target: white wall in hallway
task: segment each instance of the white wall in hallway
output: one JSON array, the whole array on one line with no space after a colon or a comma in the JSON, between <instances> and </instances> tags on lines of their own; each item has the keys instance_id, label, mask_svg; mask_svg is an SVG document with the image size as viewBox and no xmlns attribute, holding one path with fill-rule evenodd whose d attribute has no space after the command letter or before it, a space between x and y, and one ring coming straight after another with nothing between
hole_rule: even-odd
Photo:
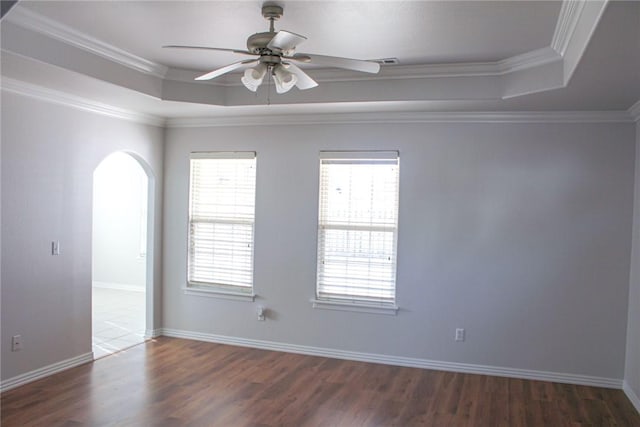
<instances>
[{"instance_id":1,"label":"white wall in hallway","mask_svg":"<svg viewBox=\"0 0 640 427\"><path fill-rule=\"evenodd\" d=\"M94 171L93 202L93 284L104 284L128 289L144 291L146 284L146 245L147 177L137 160L125 153L119 152L108 156Z\"/></svg>"}]
</instances>

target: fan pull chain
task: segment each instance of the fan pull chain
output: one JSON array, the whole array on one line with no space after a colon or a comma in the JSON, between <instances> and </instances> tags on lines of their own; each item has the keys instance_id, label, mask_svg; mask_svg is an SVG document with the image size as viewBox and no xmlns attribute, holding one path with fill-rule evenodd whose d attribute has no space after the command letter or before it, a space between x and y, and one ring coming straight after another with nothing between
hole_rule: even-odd
<instances>
[{"instance_id":1,"label":"fan pull chain","mask_svg":"<svg viewBox=\"0 0 640 427\"><path fill-rule=\"evenodd\" d=\"M270 105L271 83L271 77L273 70L273 66L269 65L267 71L267 88L266 86L267 92L267 103L268 107Z\"/></svg>"}]
</instances>

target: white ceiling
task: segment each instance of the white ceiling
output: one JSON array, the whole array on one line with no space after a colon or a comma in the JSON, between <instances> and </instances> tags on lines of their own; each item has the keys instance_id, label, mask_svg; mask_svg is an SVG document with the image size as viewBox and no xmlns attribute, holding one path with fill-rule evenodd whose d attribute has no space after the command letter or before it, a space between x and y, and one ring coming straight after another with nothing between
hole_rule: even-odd
<instances>
[{"instance_id":1,"label":"white ceiling","mask_svg":"<svg viewBox=\"0 0 640 427\"><path fill-rule=\"evenodd\" d=\"M248 1L79 1L22 1L2 20L2 78L38 85L122 108L165 117L213 116L364 111L465 111L626 110L640 99L640 1L610 2L594 26L574 36L584 38L586 49L578 50L576 71L564 79L571 55L550 49L556 41L563 8L562 1L283 1L284 15L275 26L309 37L297 51L365 59L398 57L401 66L385 66L378 77L331 70L309 70L321 85L317 88L284 96L272 95L268 107L266 94L253 96L237 82L237 74L208 83L192 82L194 75L244 58L225 53L162 49L164 44L190 44L244 49L247 35L267 30L267 24L260 14L262 2ZM119 68L118 55L153 70L142 72ZM112 66L100 61L115 59Z\"/></svg>"}]
</instances>

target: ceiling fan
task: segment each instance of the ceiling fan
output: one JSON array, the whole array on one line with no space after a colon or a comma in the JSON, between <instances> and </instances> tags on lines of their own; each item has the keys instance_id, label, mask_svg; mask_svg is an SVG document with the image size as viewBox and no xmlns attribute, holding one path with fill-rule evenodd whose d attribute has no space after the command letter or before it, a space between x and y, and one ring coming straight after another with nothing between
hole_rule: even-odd
<instances>
[{"instance_id":1,"label":"ceiling fan","mask_svg":"<svg viewBox=\"0 0 640 427\"><path fill-rule=\"evenodd\" d=\"M270 22L269 31L253 34L247 40L247 50L198 46L168 45L162 47L169 48L198 49L229 52L256 57L251 59L242 60L217 69L195 78L195 80L209 80L251 64L258 64L253 68L246 69L241 80L247 89L256 92L265 76L273 77L277 93L285 93L295 86L302 90L310 89L319 85L314 80L294 63L307 63L377 74L381 66L377 62L347 58L301 53L295 53L295 48L307 38L291 32L281 30L275 33L274 22L283 15L283 8L277 5L269 4L264 4L262 8L262 16Z\"/></svg>"}]
</instances>

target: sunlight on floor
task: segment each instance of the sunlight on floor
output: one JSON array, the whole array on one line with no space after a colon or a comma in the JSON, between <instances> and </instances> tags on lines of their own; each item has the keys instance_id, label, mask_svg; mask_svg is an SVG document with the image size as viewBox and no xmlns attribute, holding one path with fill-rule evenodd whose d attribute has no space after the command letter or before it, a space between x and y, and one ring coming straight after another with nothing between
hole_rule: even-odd
<instances>
[{"instance_id":1,"label":"sunlight on floor","mask_svg":"<svg viewBox=\"0 0 640 427\"><path fill-rule=\"evenodd\" d=\"M108 355L140 343L144 342L145 324L145 292L140 292L93 287L93 329L92 346L95 359Z\"/></svg>"}]
</instances>

